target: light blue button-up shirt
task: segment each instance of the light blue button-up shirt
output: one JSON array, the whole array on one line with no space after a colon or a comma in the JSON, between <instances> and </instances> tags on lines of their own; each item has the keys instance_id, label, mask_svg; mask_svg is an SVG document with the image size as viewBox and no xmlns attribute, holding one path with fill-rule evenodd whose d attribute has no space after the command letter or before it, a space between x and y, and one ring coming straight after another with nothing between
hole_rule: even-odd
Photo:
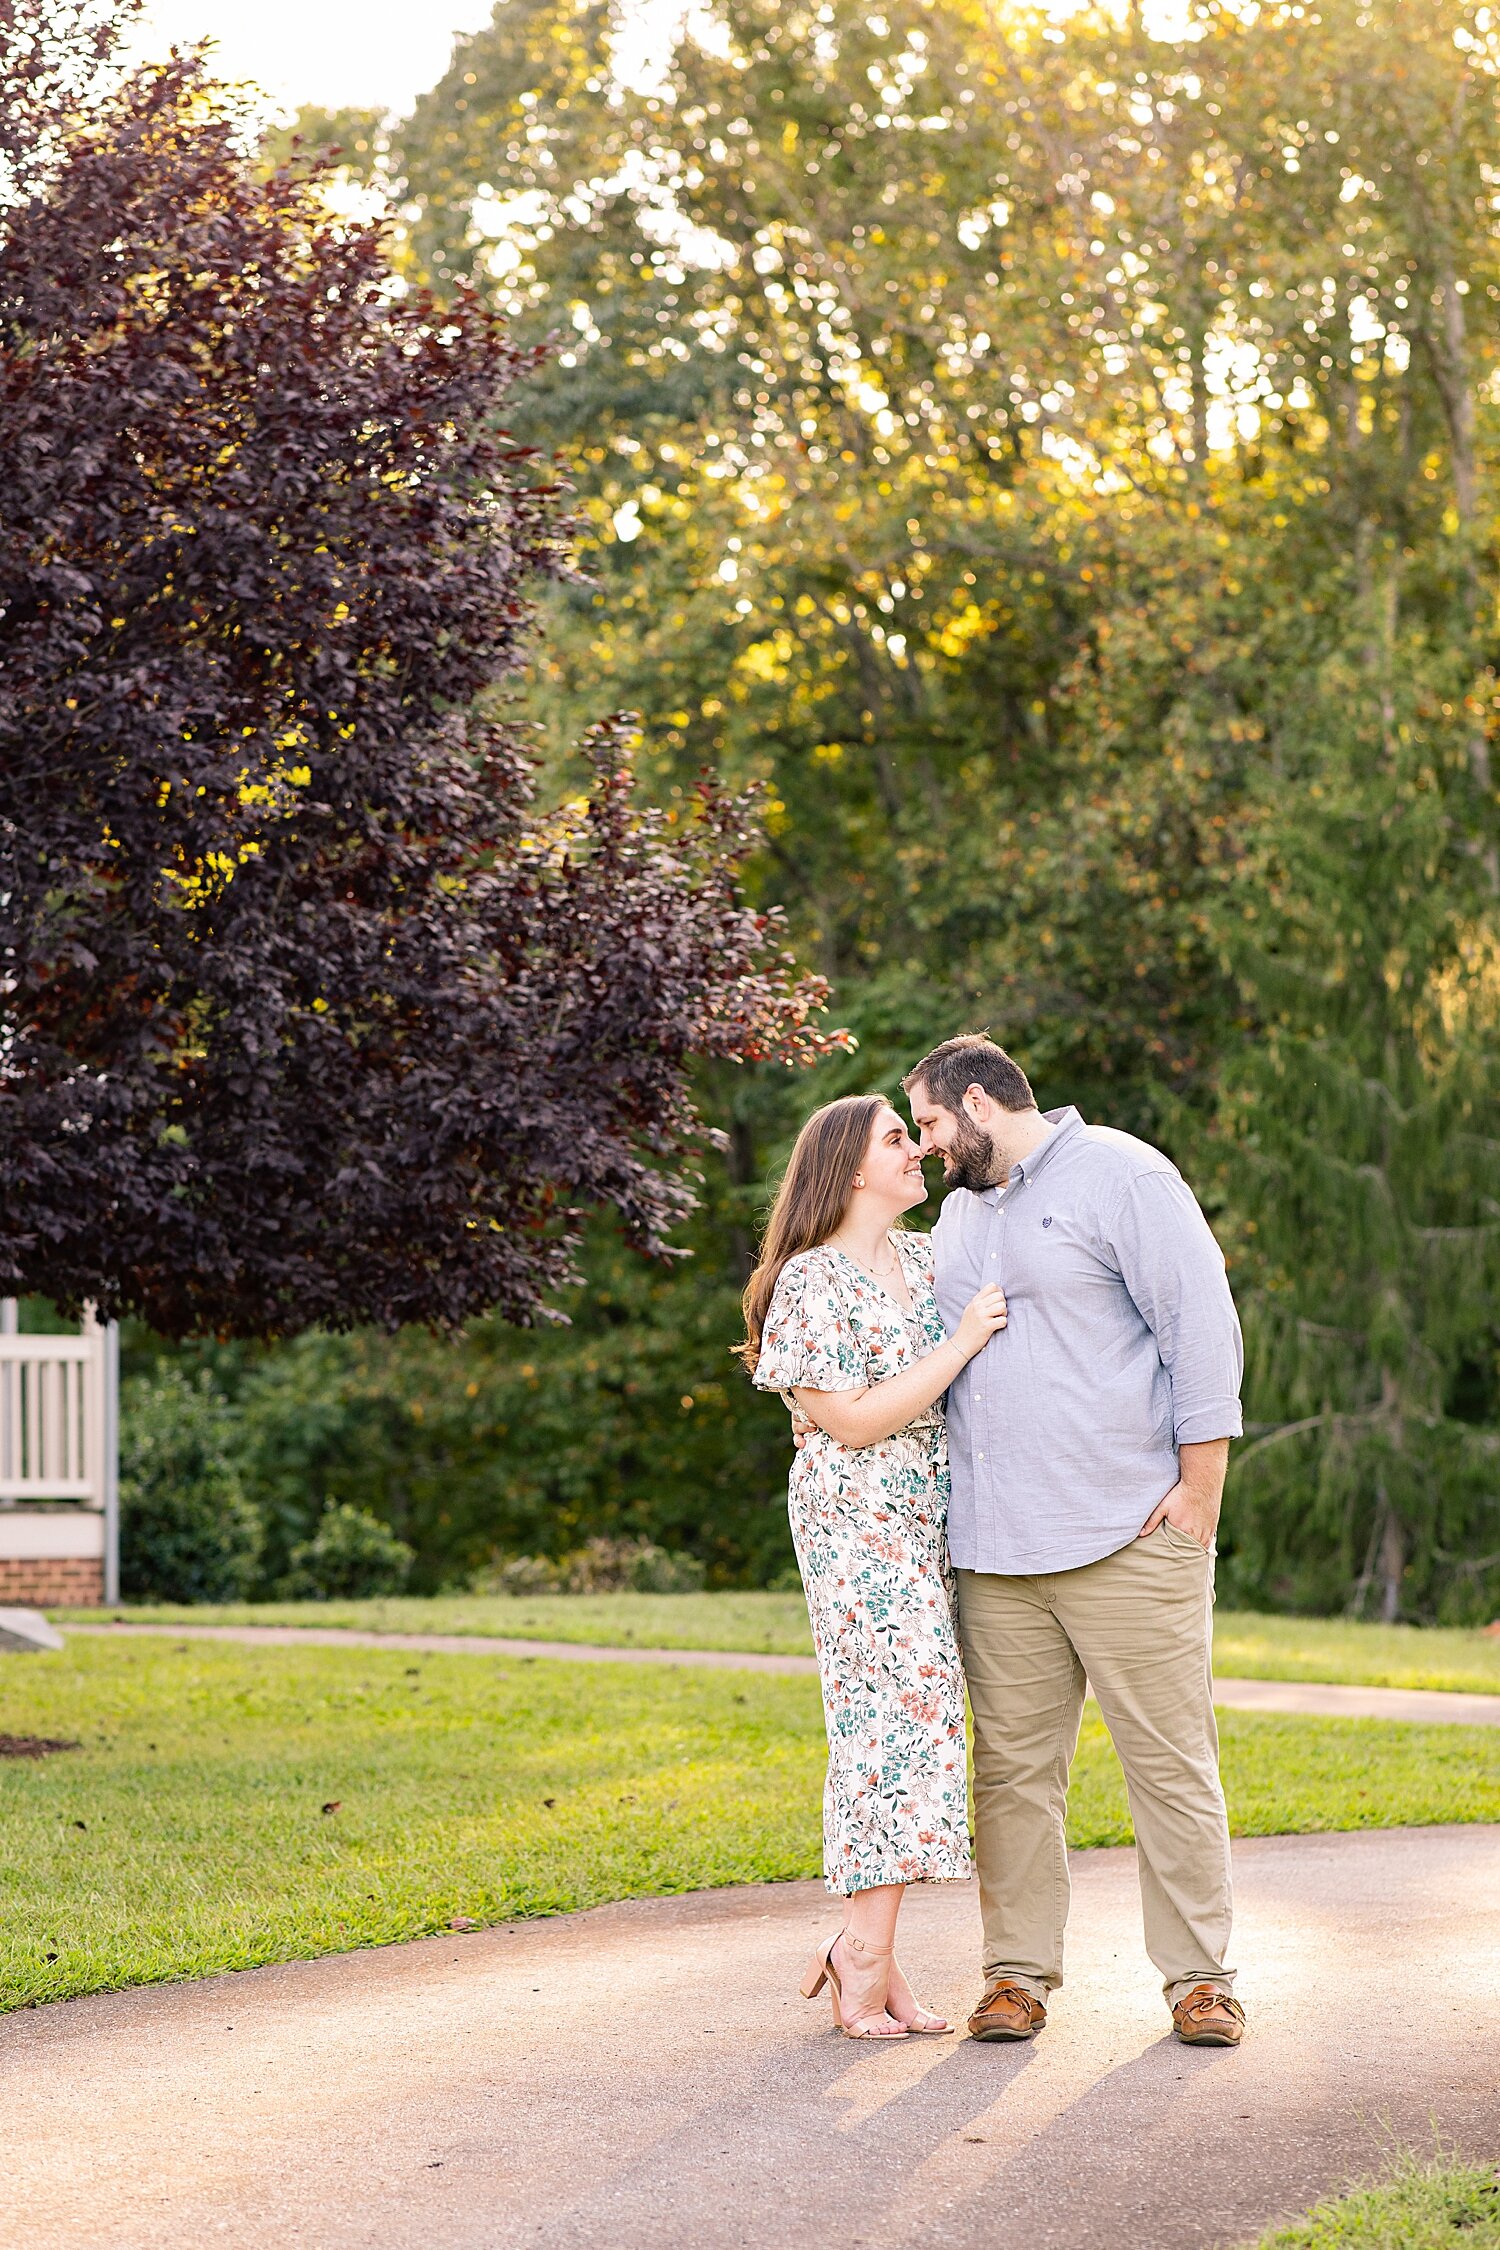
<instances>
[{"instance_id":1,"label":"light blue button-up shirt","mask_svg":"<svg viewBox=\"0 0 1500 2250\"><path fill-rule=\"evenodd\" d=\"M950 1192L934 1229L936 1299L950 1334L979 1286L998 1282L1008 1296L1009 1322L956 1377L946 1396L952 1487L948 1530L953 1563L963 1569L1021 1575L1077 1568L1126 1546L1178 1478L1177 1446L1241 1434L1242 1339L1221 1252L1192 1193L1168 1157L1127 1133L1086 1124L1076 1108L1045 1113L1050 1132L997 1189Z\"/></svg>"}]
</instances>

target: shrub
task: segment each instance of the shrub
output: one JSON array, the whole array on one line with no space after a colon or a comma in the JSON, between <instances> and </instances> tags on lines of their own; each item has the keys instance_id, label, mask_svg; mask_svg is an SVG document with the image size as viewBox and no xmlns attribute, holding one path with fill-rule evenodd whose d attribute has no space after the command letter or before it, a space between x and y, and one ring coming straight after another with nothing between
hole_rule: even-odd
<instances>
[{"instance_id":1,"label":"shrub","mask_svg":"<svg viewBox=\"0 0 1500 2250\"><path fill-rule=\"evenodd\" d=\"M668 1551L648 1541L615 1541L595 1539L571 1561L586 1580L572 1591L611 1591L616 1582L624 1589L640 1592L680 1593L701 1591L707 1574L701 1561L684 1552ZM621 1573L617 1582L610 1575L613 1569Z\"/></svg>"},{"instance_id":2,"label":"shrub","mask_svg":"<svg viewBox=\"0 0 1500 2250\"><path fill-rule=\"evenodd\" d=\"M476 1578L474 1590L518 1597L563 1592L561 1566L550 1558L528 1555L509 1558Z\"/></svg>"},{"instance_id":3,"label":"shrub","mask_svg":"<svg viewBox=\"0 0 1500 2250\"><path fill-rule=\"evenodd\" d=\"M311 1332L264 1349L216 1343L194 1347L239 1408L244 1481L267 1517L266 1578L284 1575L292 1545L311 1537L325 1496L367 1509L392 1525L418 1551L410 1588L423 1594L470 1581L498 1558L560 1554L596 1535L640 1538L703 1558L711 1585L754 1585L793 1561L785 1500L791 1448L786 1409L731 1370L726 1348L740 1314L733 1245L724 1226L705 1214L682 1234L698 1282L687 1293L626 1247L615 1225L596 1226L589 1245L589 1288L568 1305L572 1325L517 1332L494 1319L474 1323L455 1341L409 1325L398 1334Z\"/></svg>"},{"instance_id":4,"label":"shrub","mask_svg":"<svg viewBox=\"0 0 1500 2250\"><path fill-rule=\"evenodd\" d=\"M254 1582L264 1534L259 1514L244 1493L232 1453L233 1422L230 1408L205 1371L192 1381L180 1367L168 1363L153 1376L125 1386L121 1418L121 1583L123 1594L173 1602L222 1602L244 1598Z\"/></svg>"},{"instance_id":5,"label":"shrub","mask_svg":"<svg viewBox=\"0 0 1500 2250\"><path fill-rule=\"evenodd\" d=\"M544 1593L585 1594L625 1591L667 1593L700 1591L705 1583L705 1565L687 1553L669 1551L643 1538L610 1538L600 1536L556 1561L540 1556L518 1556L498 1563L476 1583L476 1590L522 1596Z\"/></svg>"},{"instance_id":6,"label":"shrub","mask_svg":"<svg viewBox=\"0 0 1500 2250\"><path fill-rule=\"evenodd\" d=\"M276 1590L282 1598L319 1600L365 1598L399 1593L405 1587L414 1558L414 1550L370 1512L343 1503L329 1502L312 1537L291 1549L290 1569Z\"/></svg>"}]
</instances>

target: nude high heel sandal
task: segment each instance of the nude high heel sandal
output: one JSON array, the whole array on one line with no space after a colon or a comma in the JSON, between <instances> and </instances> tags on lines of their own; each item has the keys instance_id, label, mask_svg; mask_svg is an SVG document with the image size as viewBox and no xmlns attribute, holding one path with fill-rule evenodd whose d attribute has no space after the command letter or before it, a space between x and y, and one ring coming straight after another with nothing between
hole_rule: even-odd
<instances>
[{"instance_id":1,"label":"nude high heel sandal","mask_svg":"<svg viewBox=\"0 0 1500 2250\"><path fill-rule=\"evenodd\" d=\"M859 2005L852 1994L846 2004L843 1983L832 1958L835 1946L842 1940L848 1953L857 1956L861 1965L894 1958L894 1948L874 1949L840 1931L816 1948L800 1989L803 1998L815 1999L827 1983L830 1990L835 2025L850 2039L873 2040L907 2037L907 2027L887 2017L883 1999L876 2008ZM889 2029L866 2021L872 2014L887 2019Z\"/></svg>"},{"instance_id":2,"label":"nude high heel sandal","mask_svg":"<svg viewBox=\"0 0 1500 2250\"><path fill-rule=\"evenodd\" d=\"M886 2009L911 2035L926 2037L951 2036L957 2027L924 2008L917 2002L899 1961L893 1959L887 1996Z\"/></svg>"}]
</instances>

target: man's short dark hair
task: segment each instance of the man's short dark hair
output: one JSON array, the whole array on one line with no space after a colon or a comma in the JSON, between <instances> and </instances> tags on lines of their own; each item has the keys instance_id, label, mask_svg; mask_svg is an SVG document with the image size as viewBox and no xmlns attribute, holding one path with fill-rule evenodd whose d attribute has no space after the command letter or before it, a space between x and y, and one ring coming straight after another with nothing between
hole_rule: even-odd
<instances>
[{"instance_id":1,"label":"man's short dark hair","mask_svg":"<svg viewBox=\"0 0 1500 2250\"><path fill-rule=\"evenodd\" d=\"M955 1114L961 1110L964 1093L972 1085L977 1085L1006 1111L1018 1112L1038 1107L1032 1088L1023 1070L985 1034L966 1034L949 1039L932 1050L902 1079L903 1088L909 1093L916 1083L923 1083L936 1104Z\"/></svg>"}]
</instances>

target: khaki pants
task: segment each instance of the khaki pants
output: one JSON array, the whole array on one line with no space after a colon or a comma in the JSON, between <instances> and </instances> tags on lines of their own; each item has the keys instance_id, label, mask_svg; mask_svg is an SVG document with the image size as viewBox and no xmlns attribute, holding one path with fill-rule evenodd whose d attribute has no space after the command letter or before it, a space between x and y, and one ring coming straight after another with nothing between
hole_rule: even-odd
<instances>
[{"instance_id":1,"label":"khaki pants","mask_svg":"<svg viewBox=\"0 0 1500 2250\"><path fill-rule=\"evenodd\" d=\"M1176 1527L1166 1523L1153 1534L1083 1568L1033 1577L957 1571L962 1648L975 1731L974 1802L986 1979L1006 1975L1041 2000L1060 1984L1069 1888L1064 1821L1069 1770L1078 1737L1087 1680L1097 1699L1124 1771L1136 1839L1147 1952L1162 1976L1169 2006L1200 1981L1228 1990L1234 1975L1224 1964L1232 1917L1229 1841L1211 1693L1212 1558Z\"/></svg>"}]
</instances>

